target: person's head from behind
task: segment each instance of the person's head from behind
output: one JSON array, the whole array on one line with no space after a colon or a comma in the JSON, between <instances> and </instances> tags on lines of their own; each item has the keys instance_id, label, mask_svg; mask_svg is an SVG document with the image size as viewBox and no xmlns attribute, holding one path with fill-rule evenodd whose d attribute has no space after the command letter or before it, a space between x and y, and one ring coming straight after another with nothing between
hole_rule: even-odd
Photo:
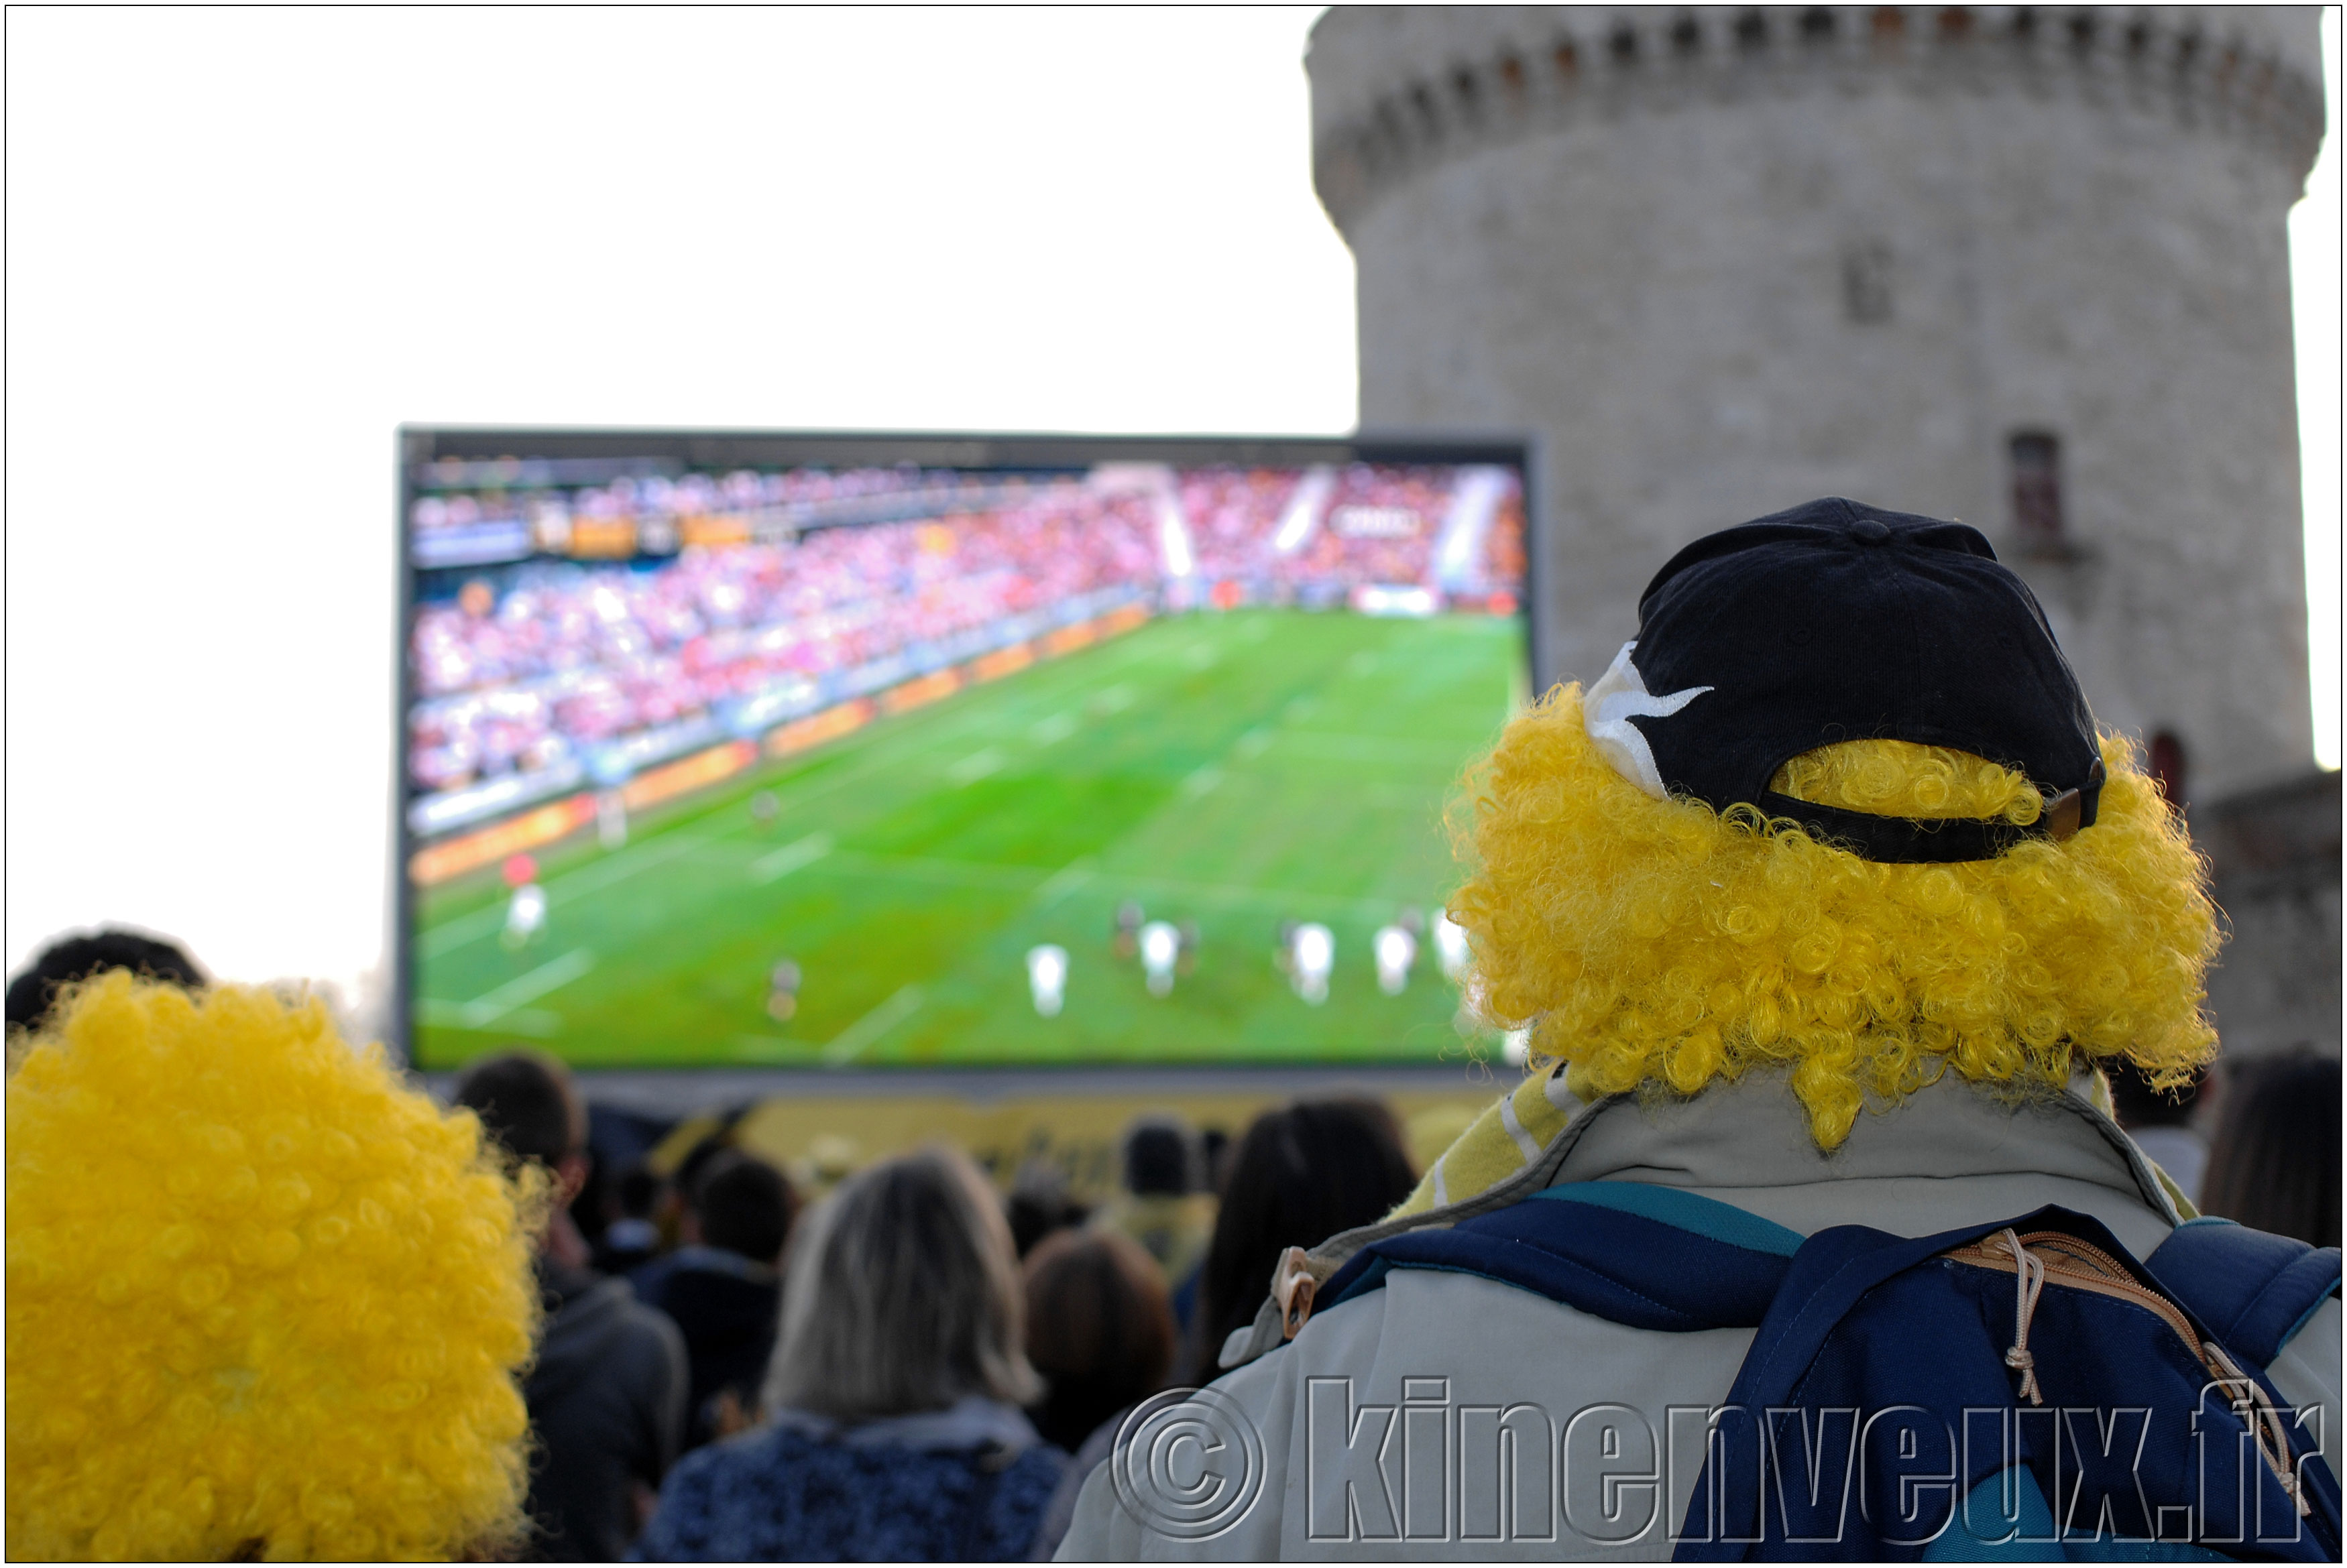
<instances>
[{"instance_id":1,"label":"person's head from behind","mask_svg":"<svg viewBox=\"0 0 2347 1568\"><path fill-rule=\"evenodd\" d=\"M192 990L200 990L206 982L201 970L186 952L174 942L119 928L108 928L92 934L64 937L49 944L8 983L5 1014L10 1029L39 1030L67 988L117 969L128 970L133 975Z\"/></svg>"},{"instance_id":2,"label":"person's head from behind","mask_svg":"<svg viewBox=\"0 0 2347 1568\"><path fill-rule=\"evenodd\" d=\"M1207 1368L1227 1334L1250 1323L1267 1295L1276 1261L1288 1246L1309 1247L1344 1230L1376 1221L1409 1195L1415 1178L1391 1113L1380 1103L1354 1097L1301 1101L1264 1114L1247 1129L1235 1153L1213 1237L1200 1278L1197 1325L1198 1344Z\"/></svg>"},{"instance_id":3,"label":"person's head from behind","mask_svg":"<svg viewBox=\"0 0 2347 1568\"><path fill-rule=\"evenodd\" d=\"M662 1193L663 1183L658 1174L639 1161L623 1171L613 1187L613 1200L617 1218L650 1220L658 1207Z\"/></svg>"},{"instance_id":4,"label":"person's head from behind","mask_svg":"<svg viewBox=\"0 0 2347 1568\"><path fill-rule=\"evenodd\" d=\"M2200 1208L2250 1227L2294 1237L2318 1247L2339 1247L2342 1234L2341 1153L2342 1068L2336 1058L2295 1054L2239 1064L2230 1075L2221 1124L2212 1145L2202 1185Z\"/></svg>"},{"instance_id":5,"label":"person's head from behind","mask_svg":"<svg viewBox=\"0 0 2347 1568\"><path fill-rule=\"evenodd\" d=\"M1066 1175L1057 1163L1046 1158L1032 1158L1020 1165L1005 1204L1007 1220L1019 1257L1024 1260L1043 1238L1056 1231L1082 1223L1089 1211L1070 1195Z\"/></svg>"},{"instance_id":6,"label":"person's head from behind","mask_svg":"<svg viewBox=\"0 0 2347 1568\"><path fill-rule=\"evenodd\" d=\"M783 1173L764 1160L738 1151L729 1151L705 1166L698 1181L694 1206L702 1243L770 1267L779 1263L798 1205L795 1192Z\"/></svg>"},{"instance_id":7,"label":"person's head from behind","mask_svg":"<svg viewBox=\"0 0 2347 1568\"><path fill-rule=\"evenodd\" d=\"M1471 938L1466 992L1476 1013L1504 1028L1528 1027L1535 1065L1565 1064L1565 1086L1584 1101L1654 1084L1686 1095L1754 1071L1783 1074L1821 1150L1839 1147L1869 1104L1881 1109L1944 1079L2017 1093L2058 1094L2081 1065L2132 1066L2161 1090L2178 1085L2214 1053L2202 983L2219 939L2202 863L2128 741L2097 726L2034 596L1974 529L1829 499L1704 537L1665 564L1641 598L1639 633L1594 684L1561 686L1511 722L1471 782L1458 824L1473 866L1447 911Z\"/></svg>"},{"instance_id":8,"label":"person's head from behind","mask_svg":"<svg viewBox=\"0 0 2347 1568\"><path fill-rule=\"evenodd\" d=\"M1102 1421L1164 1386L1175 1352L1175 1330L1163 1274L1143 1247L1116 1232L1061 1230L1041 1240L1025 1262L1026 1340L1030 1360L1049 1386L1035 1416L1042 1437L1073 1451Z\"/></svg>"},{"instance_id":9,"label":"person's head from behind","mask_svg":"<svg viewBox=\"0 0 2347 1568\"><path fill-rule=\"evenodd\" d=\"M1123 1148L1125 1186L1134 1196L1184 1196L1194 1188L1194 1145L1187 1125L1179 1118L1163 1113L1139 1116L1126 1132Z\"/></svg>"},{"instance_id":10,"label":"person's head from behind","mask_svg":"<svg viewBox=\"0 0 2347 1568\"><path fill-rule=\"evenodd\" d=\"M1040 1390L1023 1349L1023 1295L1006 1222L996 1196L967 1156L934 1146L883 1162L847 1178L796 1227L788 1258L779 1338L765 1391L767 1410L797 1409L847 1422L948 1407L968 1396L1028 1404Z\"/></svg>"},{"instance_id":11,"label":"person's head from behind","mask_svg":"<svg viewBox=\"0 0 2347 1568\"><path fill-rule=\"evenodd\" d=\"M517 1162L542 1166L555 1178L559 1203L567 1204L577 1193L587 1175L587 1116L566 1068L557 1060L538 1052L512 1051L482 1059L466 1069L458 1081L453 1104L476 1113L485 1132Z\"/></svg>"},{"instance_id":12,"label":"person's head from behind","mask_svg":"<svg viewBox=\"0 0 2347 1568\"><path fill-rule=\"evenodd\" d=\"M697 1245L704 1243L698 1204L702 1176L721 1160L729 1157L735 1150L730 1125L704 1135L695 1142L677 1166L666 1186L659 1216L663 1228L681 1245Z\"/></svg>"},{"instance_id":13,"label":"person's head from behind","mask_svg":"<svg viewBox=\"0 0 2347 1568\"><path fill-rule=\"evenodd\" d=\"M38 1558L323 1560L493 1554L518 1542L527 1481L527 1414L518 1381L539 1319L529 1239L547 1201L542 1174L511 1176L472 1117L447 1114L405 1083L378 1048L352 1049L323 1006L232 985L190 993L115 973L88 984L24 1047L7 1079L7 1541L13 1553Z\"/></svg>"}]
</instances>

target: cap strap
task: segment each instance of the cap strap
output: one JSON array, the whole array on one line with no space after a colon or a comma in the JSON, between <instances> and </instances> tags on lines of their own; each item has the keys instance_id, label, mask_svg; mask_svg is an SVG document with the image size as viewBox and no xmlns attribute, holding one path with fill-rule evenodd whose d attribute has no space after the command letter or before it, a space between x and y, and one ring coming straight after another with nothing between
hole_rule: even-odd
<instances>
[{"instance_id":1,"label":"cap strap","mask_svg":"<svg viewBox=\"0 0 2347 1568\"><path fill-rule=\"evenodd\" d=\"M1768 817L1791 819L1823 841L1850 850L1863 859L1882 863L1952 863L1991 860L2024 839L2053 837L2044 820L2024 827L1997 819L1918 819L1877 815L1819 804L1769 791L1757 804Z\"/></svg>"}]
</instances>

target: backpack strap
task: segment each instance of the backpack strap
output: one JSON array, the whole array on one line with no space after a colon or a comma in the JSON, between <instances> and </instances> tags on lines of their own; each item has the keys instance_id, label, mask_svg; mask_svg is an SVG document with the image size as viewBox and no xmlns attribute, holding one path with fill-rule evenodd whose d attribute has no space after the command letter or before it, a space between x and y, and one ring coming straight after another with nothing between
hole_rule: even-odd
<instances>
[{"instance_id":1,"label":"backpack strap","mask_svg":"<svg viewBox=\"0 0 2347 1568\"><path fill-rule=\"evenodd\" d=\"M1383 1287L1391 1270L1414 1268L1468 1274L1496 1280L1630 1327L1673 1331L1758 1326L1767 1313L1803 1240L1797 1233L1724 1203L1680 1190L1618 1180L1552 1186L1516 1204L1461 1220L1447 1228L1409 1232L1374 1241L1354 1254L1318 1294L1329 1307Z\"/></svg>"},{"instance_id":2,"label":"backpack strap","mask_svg":"<svg viewBox=\"0 0 2347 1568\"><path fill-rule=\"evenodd\" d=\"M2225 1348L2261 1367L2267 1366L2326 1299L2342 1290L2342 1254L2338 1248L2315 1248L2300 1240L2250 1229L2231 1221L2211 1217L2194 1219L2177 1228L2144 1261L2160 1286L2188 1309Z\"/></svg>"},{"instance_id":3,"label":"backpack strap","mask_svg":"<svg viewBox=\"0 0 2347 1568\"><path fill-rule=\"evenodd\" d=\"M1821 1229L1799 1248L1720 1409L1755 1418L1719 1422L1678 1534L1675 1556L1683 1561L1818 1557L1818 1543L1795 1537L1784 1510L1788 1490L1771 1465L1784 1441L1767 1432L1767 1422L1820 1400L1837 1407L1856 1404L1846 1383L1821 1394L1814 1378L1829 1340L1867 1303L1895 1299L1876 1293L1936 1257L2000 1231L2056 1230L2090 1244L2153 1290L2177 1295L2147 1265L2137 1265L2097 1219L2049 1205L2026 1217L1911 1239L1852 1225ZM1935 1319L1911 1295L1894 1308L1918 1315L1901 1319L1887 1352L1899 1373L1887 1386L1926 1411L2001 1410L2017 1403L2008 1380L2014 1360L1930 1352L1936 1335L1954 1345L1974 1309L1955 1296ZM2006 1512L1961 1534L1942 1534L1924 1559L1959 1560L1987 1546L1992 1555L2096 1556L2105 1542L2053 1540L2052 1515L2022 1520L2024 1541ZM2336 1558L2337 1485L2303 1431L2284 1433L2285 1463L2293 1455L2312 1508L2309 1550ZM2301 1302L2304 1289L2278 1288L2308 1266L2287 1259L2239 1288L2243 1322L2264 1315L2279 1319L2282 1307L2257 1308L2258 1301ZM1976 1502L2018 1487L2025 1516L2034 1483L2017 1474L2000 1479L1963 1468L1956 1477L1965 1521L1973 1520ZM1883 1543L1868 1538L1858 1555L1881 1555ZM2269 1400L2273 1396L2259 1367L2247 1369ZM1763 1494L1763 1473L1775 1480L1777 1491ZM2193 1545L2179 1554L2215 1556ZM2153 1543L2155 1560L2172 1560Z\"/></svg>"}]
</instances>

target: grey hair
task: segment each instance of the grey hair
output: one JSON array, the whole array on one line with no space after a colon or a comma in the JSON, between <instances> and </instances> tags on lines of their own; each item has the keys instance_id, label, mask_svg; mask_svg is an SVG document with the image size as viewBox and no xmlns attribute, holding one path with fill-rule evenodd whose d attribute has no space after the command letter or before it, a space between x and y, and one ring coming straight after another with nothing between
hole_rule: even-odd
<instances>
[{"instance_id":1,"label":"grey hair","mask_svg":"<svg viewBox=\"0 0 2347 1568\"><path fill-rule=\"evenodd\" d=\"M1009 1227L991 1189L966 1156L931 1146L875 1166L847 1179L796 1228L790 1246L778 1339L764 1392L766 1410L798 1409L846 1422L942 1408L974 1394L1024 1406L1040 1397L1043 1386L1024 1354L1024 1299Z\"/></svg>"}]
</instances>

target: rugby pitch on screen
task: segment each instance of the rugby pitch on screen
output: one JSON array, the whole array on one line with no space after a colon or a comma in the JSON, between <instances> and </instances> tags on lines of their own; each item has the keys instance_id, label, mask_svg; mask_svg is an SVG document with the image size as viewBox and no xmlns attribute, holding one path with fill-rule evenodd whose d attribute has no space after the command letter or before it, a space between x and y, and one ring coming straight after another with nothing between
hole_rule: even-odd
<instances>
[{"instance_id":1,"label":"rugby pitch on screen","mask_svg":"<svg viewBox=\"0 0 2347 1568\"><path fill-rule=\"evenodd\" d=\"M513 1043L538 1045L581 1066L1086 1065L1154 1063L1428 1063L1459 1048L1456 996L1426 935L1406 990L1389 996L1378 986L1371 935L1408 906L1430 919L1458 878L1441 818L1464 768L1525 695L1520 622L1458 616L1418 620L1269 610L1160 619L1107 643L968 690L633 817L624 846L605 850L591 830L538 856L545 921L519 946L507 933L508 890L494 866L415 893L414 1038L418 1066L445 1069ZM1152 920L1195 923L1194 960L1164 997L1150 994L1140 962L1112 952L1117 909L1130 901ZM1275 961L1281 921L1319 921L1336 936L1327 1000L1307 1005ZM1069 953L1062 1011L1038 1015L1025 955L1047 942ZM794 1012L777 1022L773 973L786 960L800 969Z\"/></svg>"}]
</instances>

